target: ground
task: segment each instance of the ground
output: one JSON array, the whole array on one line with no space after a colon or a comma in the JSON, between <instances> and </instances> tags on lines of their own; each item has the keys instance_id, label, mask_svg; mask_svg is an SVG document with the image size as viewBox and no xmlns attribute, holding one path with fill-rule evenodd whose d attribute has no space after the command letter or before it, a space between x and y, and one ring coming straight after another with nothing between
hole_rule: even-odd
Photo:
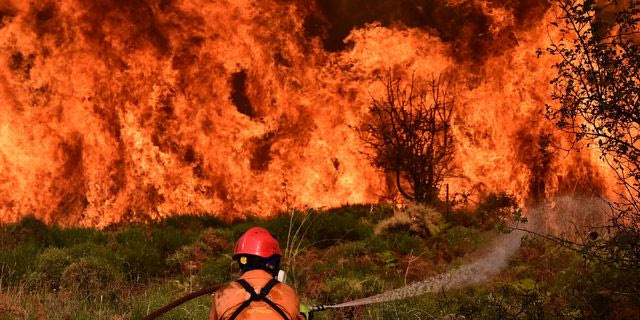
<instances>
[{"instance_id":1,"label":"ground","mask_svg":"<svg viewBox=\"0 0 640 320\"><path fill-rule=\"evenodd\" d=\"M142 224L112 226L103 230L48 226L33 218L0 228L0 319L137 319L185 294L203 287L231 280L237 276L238 269L231 258L234 241L251 226L258 225L269 228L286 248L286 268L290 283L308 305L334 304L383 292L451 270L473 259L474 252L481 251L503 233L495 227L502 210L485 206L482 213L467 211L443 213L437 210L399 215L399 211L387 206L359 205L319 211L293 211L269 218L250 217L244 221L226 222L207 216L177 216L161 221ZM640 304L637 297L615 296L615 287L626 281L624 272L616 272L556 245L528 236L499 275L483 283L450 291L433 293L402 301L317 313L319 319L578 319L586 318L617 319L637 318ZM208 319L210 298L205 296L185 304L166 315L163 319Z\"/></svg>"}]
</instances>

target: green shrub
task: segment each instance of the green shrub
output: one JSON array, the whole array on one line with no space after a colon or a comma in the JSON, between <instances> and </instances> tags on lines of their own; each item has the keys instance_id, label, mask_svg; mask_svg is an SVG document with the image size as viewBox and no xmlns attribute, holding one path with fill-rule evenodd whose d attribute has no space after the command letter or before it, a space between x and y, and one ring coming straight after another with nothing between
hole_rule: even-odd
<instances>
[{"instance_id":1,"label":"green shrub","mask_svg":"<svg viewBox=\"0 0 640 320\"><path fill-rule=\"evenodd\" d=\"M80 244L91 242L104 246L106 244L108 237L104 232L98 230L85 228L66 228L52 227L49 233L49 244L58 247L69 247Z\"/></svg>"},{"instance_id":2,"label":"green shrub","mask_svg":"<svg viewBox=\"0 0 640 320\"><path fill-rule=\"evenodd\" d=\"M93 300L100 299L114 299L122 277L118 272L109 262L99 258L93 257L88 257L76 260L66 267L62 274L61 281L61 286L68 291L87 299Z\"/></svg>"},{"instance_id":3,"label":"green shrub","mask_svg":"<svg viewBox=\"0 0 640 320\"><path fill-rule=\"evenodd\" d=\"M514 196L503 193L492 193L482 199L480 203L474 206L469 206L455 210L449 210L446 215L446 220L454 225L461 225L467 227L474 227L488 230L494 228L502 223L514 213L518 210L518 202Z\"/></svg>"},{"instance_id":4,"label":"green shrub","mask_svg":"<svg viewBox=\"0 0 640 320\"><path fill-rule=\"evenodd\" d=\"M33 219L0 229L0 239L9 241L0 246L0 319L139 319L149 312L197 288L225 282L234 278L238 268L230 259L234 241L249 227L260 224L275 233L284 247L291 217L285 215L271 218L252 217L247 221L211 228L198 217L186 217L154 224L135 226L114 226L108 231L50 228ZM383 304L327 311L317 314L318 319L463 319L580 319L637 319L640 302L640 275L598 260L585 259L578 253L560 248L536 237L526 237L509 267L487 282L462 289L451 290ZM302 229L302 246L313 245L289 265L290 278L300 291L302 297L318 303L336 303L371 295L431 276L436 272L451 269L445 262L476 249L496 233L481 231L480 227L444 226L436 236L422 238L401 228L378 235L373 233L373 225L391 217L391 209L365 206L348 206L323 212L295 213L294 227L307 217ZM166 319L186 319L207 318L211 296L204 296L166 314ZM489 210L497 201L492 200L480 207ZM59 291L41 290L45 287L59 287ZM12 304L19 313L11 311Z\"/></svg>"},{"instance_id":5,"label":"green shrub","mask_svg":"<svg viewBox=\"0 0 640 320\"><path fill-rule=\"evenodd\" d=\"M393 252L389 251L385 251L378 253L374 256L379 260L380 266L382 266L386 269L391 269L395 268L398 264L398 261Z\"/></svg>"},{"instance_id":6,"label":"green shrub","mask_svg":"<svg viewBox=\"0 0 640 320\"><path fill-rule=\"evenodd\" d=\"M445 238L450 249L459 248L463 249L465 251L470 251L478 247L485 239L477 229L460 226L455 226L455 227L448 229L444 235Z\"/></svg>"},{"instance_id":7,"label":"green shrub","mask_svg":"<svg viewBox=\"0 0 640 320\"><path fill-rule=\"evenodd\" d=\"M334 255L333 257L328 257L323 261L318 261L320 262L312 264L312 269L314 273L331 274L332 274L336 273L337 269L337 259Z\"/></svg>"},{"instance_id":8,"label":"green shrub","mask_svg":"<svg viewBox=\"0 0 640 320\"><path fill-rule=\"evenodd\" d=\"M180 248L186 245L192 244L196 238L194 232L188 232L172 226L168 226L160 229L154 228L152 232L152 236L153 242L161 255L165 257L173 253Z\"/></svg>"},{"instance_id":9,"label":"green shrub","mask_svg":"<svg viewBox=\"0 0 640 320\"><path fill-rule=\"evenodd\" d=\"M35 260L40 250L40 247L32 242L28 242L13 247L5 248L0 248L0 275L2 278L3 282L16 283L25 278L25 276L29 275L33 269Z\"/></svg>"},{"instance_id":10,"label":"green shrub","mask_svg":"<svg viewBox=\"0 0 640 320\"><path fill-rule=\"evenodd\" d=\"M503 193L496 194L491 194L484 199L478 206L476 210L476 214L479 219L482 226L493 227L496 223L501 221L514 212L518 207L517 200L513 196Z\"/></svg>"},{"instance_id":11,"label":"green shrub","mask_svg":"<svg viewBox=\"0 0 640 320\"><path fill-rule=\"evenodd\" d=\"M193 275L199 268L211 255L209 248L201 242L196 243L188 246L185 246L174 252L173 254L166 258L165 263L168 271L175 272L181 272L183 276L187 277Z\"/></svg>"},{"instance_id":12,"label":"green shrub","mask_svg":"<svg viewBox=\"0 0 640 320\"><path fill-rule=\"evenodd\" d=\"M114 266L119 266L120 262L116 253L111 246L107 245L103 245L97 244L93 242L88 242L84 243L80 243L70 247L66 250L72 257L76 259L80 258L89 257L94 257L102 259L110 262Z\"/></svg>"},{"instance_id":13,"label":"green shrub","mask_svg":"<svg viewBox=\"0 0 640 320\"><path fill-rule=\"evenodd\" d=\"M412 235L403 233L396 233L388 236L386 240L390 243L390 248L392 248L394 252L402 254L416 253L420 250L422 239Z\"/></svg>"},{"instance_id":14,"label":"green shrub","mask_svg":"<svg viewBox=\"0 0 640 320\"><path fill-rule=\"evenodd\" d=\"M150 238L145 233L142 229L136 228L132 228L121 231L116 235L117 245L117 250L116 254L121 261L124 269L126 271L128 280L135 281L148 278L152 276L160 275L164 270L164 262L158 249Z\"/></svg>"},{"instance_id":15,"label":"green shrub","mask_svg":"<svg viewBox=\"0 0 640 320\"><path fill-rule=\"evenodd\" d=\"M216 284L221 284L231 280L232 269L233 265L233 261L230 256L224 255L218 257L207 260L203 265L201 269L198 273L196 277L197 282L202 286L210 286Z\"/></svg>"},{"instance_id":16,"label":"green shrub","mask_svg":"<svg viewBox=\"0 0 640 320\"><path fill-rule=\"evenodd\" d=\"M41 253L38 256L35 263L35 269L31 280L35 282L34 284L47 288L54 289L59 287L64 270L69 266L72 260L72 256L69 253L62 249L50 247L46 249Z\"/></svg>"},{"instance_id":17,"label":"green shrub","mask_svg":"<svg viewBox=\"0 0 640 320\"><path fill-rule=\"evenodd\" d=\"M392 216L394 211L394 207L390 205L372 205L370 206L364 206L364 217L372 224L376 224L383 220L388 218Z\"/></svg>"},{"instance_id":18,"label":"green shrub","mask_svg":"<svg viewBox=\"0 0 640 320\"><path fill-rule=\"evenodd\" d=\"M372 233L372 228L364 223L359 216L361 212L355 212L344 209L334 214L323 212L312 211L306 212L295 212L292 219L291 215L284 214L266 219L255 217L249 217L247 221L232 226L232 241L236 240L251 227L258 226L262 227L270 231L278 240L283 248L286 246L290 225L292 225L292 235L301 226L297 241L299 240L302 248L310 244L318 248L327 248L341 241L351 241L362 240Z\"/></svg>"},{"instance_id":19,"label":"green shrub","mask_svg":"<svg viewBox=\"0 0 640 320\"><path fill-rule=\"evenodd\" d=\"M623 316L626 310L635 310L636 314L640 314L640 276L637 272L633 272L613 266L606 262L598 261L585 261L582 257L576 256L569 267L560 272L550 281L551 290L564 299L568 304L578 310L581 318L605 319L614 318L630 318L630 316ZM631 294L623 294L628 292Z\"/></svg>"},{"instance_id":20,"label":"green shrub","mask_svg":"<svg viewBox=\"0 0 640 320\"><path fill-rule=\"evenodd\" d=\"M366 240L357 241L349 242L342 243L333 248L338 256L344 256L342 257L352 258L369 254L371 252L369 244Z\"/></svg>"},{"instance_id":21,"label":"green shrub","mask_svg":"<svg viewBox=\"0 0 640 320\"><path fill-rule=\"evenodd\" d=\"M173 272L177 272L183 270L185 265L191 261L192 257L192 250L193 250L191 246L186 246L181 248L175 252L165 259L165 265Z\"/></svg>"},{"instance_id":22,"label":"green shrub","mask_svg":"<svg viewBox=\"0 0 640 320\"><path fill-rule=\"evenodd\" d=\"M331 246L337 242L344 241L355 241L362 240L373 233L371 226L367 225L355 214L351 212L342 214L312 213L312 215L309 228L304 237L317 248L326 248Z\"/></svg>"},{"instance_id":23,"label":"green shrub","mask_svg":"<svg viewBox=\"0 0 640 320\"><path fill-rule=\"evenodd\" d=\"M393 247L395 238L371 235L365 239L356 241L344 242L337 245L334 249L337 253L337 255L348 258L352 258L360 256L371 255L382 252L396 249Z\"/></svg>"}]
</instances>

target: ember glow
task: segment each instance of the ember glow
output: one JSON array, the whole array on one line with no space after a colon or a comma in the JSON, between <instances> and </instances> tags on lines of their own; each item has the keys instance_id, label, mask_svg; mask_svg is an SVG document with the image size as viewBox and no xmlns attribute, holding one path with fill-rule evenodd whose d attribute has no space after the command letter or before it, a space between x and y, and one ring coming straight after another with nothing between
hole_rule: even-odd
<instances>
[{"instance_id":1,"label":"ember glow","mask_svg":"<svg viewBox=\"0 0 640 320\"><path fill-rule=\"evenodd\" d=\"M72 0L42 1L0 0L0 222L11 222L31 214L53 224L103 226L117 222L182 214L210 213L224 217L237 217L249 212L263 216L283 210L285 194L290 205L315 207L384 201L394 192L383 173L370 167L354 127L374 96L382 94L383 85L376 78L391 70L396 76L428 76L445 72L454 75L458 105L454 120L460 176L448 180L451 193L470 192L476 196L499 190L514 194L524 202L566 194L604 193L612 178L594 152L561 152L553 146L567 140L544 117L552 71L549 56L536 57L536 50L549 42L547 24L555 15L544 1L479 0L475 1L431 0L420 6L409 0L346 1L218 0Z\"/></svg>"}]
</instances>

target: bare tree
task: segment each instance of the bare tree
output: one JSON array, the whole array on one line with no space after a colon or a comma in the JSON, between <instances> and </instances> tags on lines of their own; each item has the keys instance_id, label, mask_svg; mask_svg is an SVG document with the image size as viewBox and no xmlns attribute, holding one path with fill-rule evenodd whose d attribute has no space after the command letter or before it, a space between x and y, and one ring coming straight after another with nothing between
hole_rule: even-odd
<instances>
[{"instance_id":1,"label":"bare tree","mask_svg":"<svg viewBox=\"0 0 640 320\"><path fill-rule=\"evenodd\" d=\"M419 81L413 75L410 84L404 84L400 78L394 78L390 73L387 78L380 78L386 89L385 97L379 98L372 97L368 115L359 128L360 137L369 148L368 154L372 164L395 175L396 185L402 196L410 200L421 203L434 203L437 199L443 179L452 173L453 167L454 140L451 128L451 119L455 102L448 92L449 81L443 76L434 77L422 87L418 86Z\"/></svg>"}]
</instances>

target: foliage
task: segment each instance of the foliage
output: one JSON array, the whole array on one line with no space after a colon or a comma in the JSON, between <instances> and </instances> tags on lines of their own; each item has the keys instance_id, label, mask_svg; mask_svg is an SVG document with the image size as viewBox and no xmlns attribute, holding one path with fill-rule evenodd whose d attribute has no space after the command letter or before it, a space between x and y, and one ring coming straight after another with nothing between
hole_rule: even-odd
<instances>
[{"instance_id":1,"label":"foliage","mask_svg":"<svg viewBox=\"0 0 640 320\"><path fill-rule=\"evenodd\" d=\"M304 235L308 240L318 248L325 248L340 241L355 241L365 239L371 232L371 227L364 224L360 218L355 214L351 212L332 214L325 214L321 212L315 212L310 222L309 231Z\"/></svg>"},{"instance_id":2,"label":"foliage","mask_svg":"<svg viewBox=\"0 0 640 320\"><path fill-rule=\"evenodd\" d=\"M204 215L176 215L168 217L164 220L160 221L157 225L158 228L163 229L167 227L172 227L179 230L186 231L194 231L201 230L207 228L215 228L227 225L218 218L214 216Z\"/></svg>"},{"instance_id":3,"label":"foliage","mask_svg":"<svg viewBox=\"0 0 640 320\"><path fill-rule=\"evenodd\" d=\"M300 235L300 247L305 247L310 245L319 248L326 248L342 241L352 241L361 240L371 233L371 227L365 223L363 219L366 215L368 211L364 210L361 206L349 206L339 210L329 210L330 213L314 210L310 210L304 213L295 213L293 226L301 226ZM264 227L271 231L280 241L286 241L290 222L290 217L285 215L281 215L273 219L252 221L248 225L259 225ZM250 226L243 226L242 233Z\"/></svg>"},{"instance_id":4,"label":"foliage","mask_svg":"<svg viewBox=\"0 0 640 320\"><path fill-rule=\"evenodd\" d=\"M570 242L565 239L554 239L582 253L593 272L598 264L613 270L625 270L631 274L640 274L640 75L640 0L618 1L609 0L595 1L562 0L557 3L561 13L554 25L559 36L546 51L560 59L554 66L558 73L552 82L554 87L552 97L558 105L547 105L547 115L561 130L574 134L576 147L584 143L600 152L601 158L617 173L617 180L624 190L619 195L622 200L611 203L613 214L611 225L606 228L592 229L589 238L577 243ZM630 277L617 291L622 295L636 294L640 283L636 277Z\"/></svg>"},{"instance_id":5,"label":"foliage","mask_svg":"<svg viewBox=\"0 0 640 320\"><path fill-rule=\"evenodd\" d=\"M614 227L624 232L639 233L640 219L640 118L640 32L640 0L620 1L587 1L563 0L558 3L562 13L557 24L560 37L546 51L561 58L555 65L558 74L553 81L554 89L552 96L559 106L547 105L547 115L561 129L574 135L576 143L584 141L589 146L594 146L601 154L601 158L608 163L617 174L618 181L626 190L619 195L625 200L615 203L615 216L612 221Z\"/></svg>"},{"instance_id":6,"label":"foliage","mask_svg":"<svg viewBox=\"0 0 640 320\"><path fill-rule=\"evenodd\" d=\"M141 228L131 228L122 231L116 234L116 240L118 245L117 254L119 258L122 262L127 274L128 279L134 281L151 276L158 275L163 271L163 260L160 253L157 248L151 240Z\"/></svg>"},{"instance_id":7,"label":"foliage","mask_svg":"<svg viewBox=\"0 0 640 320\"><path fill-rule=\"evenodd\" d=\"M627 191L626 198L637 213L640 194L640 148L638 144L640 133L640 0L620 1L616 0L592 1L564 0L558 2L562 13L558 20L560 36L546 51L561 58L554 66L557 70L557 75L552 82L554 89L552 96L560 105L547 105L547 115L560 129L574 134L576 142L585 141L590 144L595 144L604 159L618 174L619 182L623 184Z\"/></svg>"},{"instance_id":8,"label":"foliage","mask_svg":"<svg viewBox=\"0 0 640 320\"><path fill-rule=\"evenodd\" d=\"M114 226L104 230L79 231L39 225L33 222L0 227L0 237L27 225L28 235L0 248L0 262L6 270L0 269L0 319L137 319L183 295L196 289L236 278L239 270L230 257L234 235L251 223L268 226L287 222L290 217L280 216L214 226L191 217L178 223L159 222L151 225ZM637 318L640 313L639 294L629 295L629 288L638 276L598 260L584 260L579 253L530 236L504 272L490 282L463 289L437 293L385 304L328 311L317 314L317 319L462 319L532 319ZM393 215L389 207L347 206L324 211L309 211L309 229L303 238L304 248L295 261L295 278L301 298L312 305L334 303L375 294L450 270L466 260L465 255L482 248L497 232L488 232L481 226L455 224L453 220L435 236L421 237L404 230L396 230L381 234L374 233L374 227ZM211 299L207 295L175 309L165 319L201 319L207 317ZM129 268L135 264L134 250L151 250L153 255L139 251L138 256L155 260L155 271L136 268L134 277ZM338 234L342 222L351 233ZM50 286L52 280L59 279L57 288ZM178 239L178 232L184 232L186 238Z\"/></svg>"},{"instance_id":9,"label":"foliage","mask_svg":"<svg viewBox=\"0 0 640 320\"><path fill-rule=\"evenodd\" d=\"M171 254L165 260L166 272L173 272L180 271L184 277L188 277L198 272L198 270L207 266L206 262L210 257L219 255L227 252L232 246L228 240L222 238L221 232L217 229L208 228L203 231L196 242L185 245L176 250L172 250L160 251ZM227 258L230 260L230 254ZM225 268L219 271L225 271Z\"/></svg>"},{"instance_id":10,"label":"foliage","mask_svg":"<svg viewBox=\"0 0 640 320\"><path fill-rule=\"evenodd\" d=\"M60 228L55 226L49 229L47 245L50 245L58 247L69 247L77 244L94 243L104 246L107 240L107 236L103 233L99 232L98 230L86 228Z\"/></svg>"},{"instance_id":11,"label":"foliage","mask_svg":"<svg viewBox=\"0 0 640 320\"><path fill-rule=\"evenodd\" d=\"M450 223L487 230L492 229L505 223L508 219L512 218L514 213L518 210L518 202L514 196L504 193L490 193L485 197L476 205L472 207L464 207L458 210L450 210L445 216L446 220Z\"/></svg>"},{"instance_id":12,"label":"foliage","mask_svg":"<svg viewBox=\"0 0 640 320\"><path fill-rule=\"evenodd\" d=\"M456 226L447 230L444 236L447 241L447 244L450 249L459 248L463 249L464 253L470 251L478 247L485 239L477 229L469 228L462 226Z\"/></svg>"},{"instance_id":13,"label":"foliage","mask_svg":"<svg viewBox=\"0 0 640 320\"><path fill-rule=\"evenodd\" d=\"M80 243L64 249L66 253L70 255L73 259L77 259L85 257L94 257L102 259L111 263L114 267L118 266L119 267L121 266L122 262L117 253L111 248L109 246L101 245L91 242L87 242L85 243Z\"/></svg>"},{"instance_id":14,"label":"foliage","mask_svg":"<svg viewBox=\"0 0 640 320\"><path fill-rule=\"evenodd\" d=\"M155 245L159 252L164 253L169 252L173 252L184 246L189 244L194 241L195 235L191 232L185 232L185 231L172 226L168 226L161 229L155 229L152 231L152 235Z\"/></svg>"},{"instance_id":15,"label":"foliage","mask_svg":"<svg viewBox=\"0 0 640 320\"><path fill-rule=\"evenodd\" d=\"M39 248L29 241L23 244L20 244L10 248L5 248L0 251L0 276L4 282L7 282L11 284L20 282L24 277L28 275L33 268L33 264L38 253Z\"/></svg>"},{"instance_id":16,"label":"foliage","mask_svg":"<svg viewBox=\"0 0 640 320\"><path fill-rule=\"evenodd\" d=\"M46 249L41 253L38 256L36 260L34 272L31 277L34 282L47 288L57 289L60 285L63 272L72 261L72 257L69 253L62 249L52 247Z\"/></svg>"},{"instance_id":17,"label":"foliage","mask_svg":"<svg viewBox=\"0 0 640 320\"><path fill-rule=\"evenodd\" d=\"M396 252L400 254L406 254L417 253L421 246L421 239L415 236L410 235L405 233L396 233L388 236L387 240L390 244L391 248Z\"/></svg>"},{"instance_id":18,"label":"foliage","mask_svg":"<svg viewBox=\"0 0 640 320\"><path fill-rule=\"evenodd\" d=\"M497 193L499 194L492 193L482 200L480 204L477 207L474 213L476 218L480 220L480 226L488 227L492 227L510 217L510 215L518 210L518 205L517 201L514 197L504 193Z\"/></svg>"},{"instance_id":19,"label":"foliage","mask_svg":"<svg viewBox=\"0 0 640 320\"><path fill-rule=\"evenodd\" d=\"M435 203L438 197L439 189L444 178L452 173L453 167L454 140L450 124L455 104L448 91L449 82L444 76L435 77L424 87L414 76L406 87L400 78L395 79L390 74L387 79L382 79L387 93L382 99L373 98L367 117L362 123L358 131L362 140L370 149L369 155L372 165L395 174L398 191L406 198L419 203Z\"/></svg>"},{"instance_id":20,"label":"foliage","mask_svg":"<svg viewBox=\"0 0 640 320\"><path fill-rule=\"evenodd\" d=\"M210 286L216 284L220 284L232 280L231 277L233 269L233 261L230 256L219 256L219 257L210 259L206 261L200 269L197 275L197 279L198 283L200 283L202 287L206 286Z\"/></svg>"},{"instance_id":21,"label":"foliage","mask_svg":"<svg viewBox=\"0 0 640 320\"><path fill-rule=\"evenodd\" d=\"M120 274L112 267L108 261L93 257L78 259L66 267L61 277L61 282L66 289L80 295L82 298L91 300L102 299L111 299L115 298L116 291L120 280Z\"/></svg>"},{"instance_id":22,"label":"foliage","mask_svg":"<svg viewBox=\"0 0 640 320\"><path fill-rule=\"evenodd\" d=\"M10 226L6 228L1 237L2 243L6 246L16 245L16 244L20 245L29 242L37 246L40 246L48 242L50 228L41 221L32 216L25 218L18 223Z\"/></svg>"}]
</instances>

